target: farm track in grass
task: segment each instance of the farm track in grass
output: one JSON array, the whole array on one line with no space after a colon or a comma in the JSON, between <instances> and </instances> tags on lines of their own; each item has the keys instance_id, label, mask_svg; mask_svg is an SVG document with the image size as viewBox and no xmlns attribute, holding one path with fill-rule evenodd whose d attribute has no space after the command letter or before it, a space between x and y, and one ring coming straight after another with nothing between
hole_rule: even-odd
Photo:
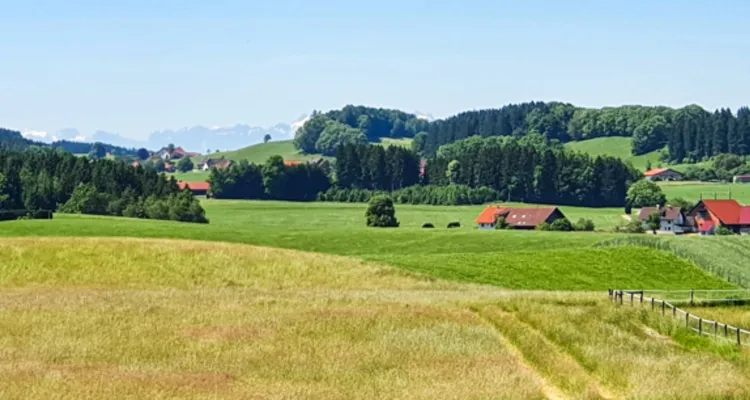
<instances>
[{"instance_id":1,"label":"farm track in grass","mask_svg":"<svg viewBox=\"0 0 750 400\"><path fill-rule=\"evenodd\" d=\"M607 389L625 398L742 398L750 395L750 355L729 348L713 351L681 342L679 326L665 325L634 308L618 308L606 299L606 293L516 292L489 287L426 279L393 268L346 257L233 244L153 239L81 238L4 238L1 251L7 255L0 269L0 397L32 399L67 398L307 398L335 399L438 398L603 398ZM499 329L487 323L487 318L502 325ZM646 327L662 336L644 334ZM563 393L550 391L550 384Z\"/></svg>"}]
</instances>

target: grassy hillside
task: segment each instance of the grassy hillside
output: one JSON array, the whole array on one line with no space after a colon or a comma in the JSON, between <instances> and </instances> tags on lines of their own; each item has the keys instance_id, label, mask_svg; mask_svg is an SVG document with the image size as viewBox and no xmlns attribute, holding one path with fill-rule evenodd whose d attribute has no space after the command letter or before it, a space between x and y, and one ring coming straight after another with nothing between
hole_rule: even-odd
<instances>
[{"instance_id":1,"label":"grassy hillside","mask_svg":"<svg viewBox=\"0 0 750 400\"><path fill-rule=\"evenodd\" d=\"M659 161L659 152L657 151L637 156L632 155L631 150L631 145L632 139L627 137L603 137L582 141L570 142L566 144L566 147L572 150L588 153L593 156L602 155L606 155L620 158L626 161L630 161L634 167L640 170L645 170L648 160L655 168Z\"/></svg>"},{"instance_id":2,"label":"grassy hillside","mask_svg":"<svg viewBox=\"0 0 750 400\"><path fill-rule=\"evenodd\" d=\"M707 344L669 320L662 320L631 307L615 308L603 293L591 294L509 292L492 288L426 280L391 268L342 257L219 243L132 239L31 238L3 240L0 246L6 257L0 268L0 349L4 363L0 370L0 395L4 398L319 398L324 399L379 398L640 398L676 398L688 393L695 398L744 397L750 395L750 356L730 345Z\"/></svg>"},{"instance_id":3,"label":"grassy hillside","mask_svg":"<svg viewBox=\"0 0 750 400\"><path fill-rule=\"evenodd\" d=\"M159 221L57 215L53 221L19 221L2 223L1 236L129 236L147 238L175 238L233 242L351 256L362 259L382 262L426 275L466 282L489 283L508 288L576 290L603 290L618 283L639 287L674 288L719 288L727 285L674 258L669 258L658 252L609 249L592 250L593 246L602 241L619 237L615 234L502 231L476 231L471 223L483 207L457 207L397 206L397 215L403 226L398 229L371 229L364 226L364 204L293 203L237 201L203 201L212 222L208 225L181 224ZM449 230L443 227L453 220L462 221L463 229ZM425 230L419 228L426 221L434 222L439 229ZM587 209L564 210L571 216L587 214ZM686 278L669 283L665 277L672 278L674 272Z\"/></svg>"},{"instance_id":4,"label":"grassy hillside","mask_svg":"<svg viewBox=\"0 0 750 400\"><path fill-rule=\"evenodd\" d=\"M711 199L715 198L722 199L732 198L737 200L742 204L750 205L750 184L744 184L720 183L702 182L664 182L659 184L663 191L668 198L680 197L697 202L702 198L707 199Z\"/></svg>"},{"instance_id":5,"label":"grassy hillside","mask_svg":"<svg viewBox=\"0 0 750 400\"><path fill-rule=\"evenodd\" d=\"M240 149L226 152L212 153L209 157L216 158L222 157L235 161L247 160L252 163L263 164L270 156L277 155L281 155L285 160L294 161L303 161L322 157L319 155L300 154L294 146L292 140L284 141L273 141L266 143L257 144ZM197 161L206 156L202 156L195 159Z\"/></svg>"},{"instance_id":6,"label":"grassy hillside","mask_svg":"<svg viewBox=\"0 0 750 400\"><path fill-rule=\"evenodd\" d=\"M636 246L641 248L648 247L672 253L695 264L717 276L723 277L727 280L746 287L750 287L750 270L747 266L747 261L750 256L750 238L740 236L718 237L698 237L694 236L682 237L662 237L658 238L647 236L633 236L629 237L620 237L599 243L597 247L617 246Z\"/></svg>"}]
</instances>

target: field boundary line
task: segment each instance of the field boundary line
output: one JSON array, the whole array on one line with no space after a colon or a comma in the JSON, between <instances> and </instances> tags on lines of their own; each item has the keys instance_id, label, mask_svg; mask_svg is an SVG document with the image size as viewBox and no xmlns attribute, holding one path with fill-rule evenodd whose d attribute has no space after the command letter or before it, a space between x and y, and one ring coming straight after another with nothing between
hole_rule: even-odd
<instances>
[{"instance_id":1,"label":"field boundary line","mask_svg":"<svg viewBox=\"0 0 750 400\"><path fill-rule=\"evenodd\" d=\"M750 331L721 322L702 318L678 307L668 301L655 298L657 297L644 298L644 290L628 290L608 289L609 298L617 305L623 306L628 304L634 307L638 305L642 307L650 305L652 312L661 312L662 316L670 315L675 319L681 319L685 321L685 328L689 329L701 335L710 336L716 339L722 339L735 342L738 346L750 346ZM693 299L693 291L690 291L691 295L690 304L694 304ZM629 302L623 301L626 294L629 298Z\"/></svg>"}]
</instances>

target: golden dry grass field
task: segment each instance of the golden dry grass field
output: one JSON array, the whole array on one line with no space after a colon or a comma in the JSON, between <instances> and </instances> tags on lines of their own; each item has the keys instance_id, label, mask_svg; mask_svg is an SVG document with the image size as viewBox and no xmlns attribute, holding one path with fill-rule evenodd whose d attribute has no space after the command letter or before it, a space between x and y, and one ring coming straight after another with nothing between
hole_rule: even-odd
<instances>
[{"instance_id":1,"label":"golden dry grass field","mask_svg":"<svg viewBox=\"0 0 750 400\"><path fill-rule=\"evenodd\" d=\"M675 325L636 308L612 306L604 293L584 293L513 291L423 277L382 265L346 257L233 244L155 239L36 238L3 238L0 249L4 257L0 269L0 399L98 398L318 398L322 399L393 398L465 399L472 398L549 399L634 398L750 398L750 359L744 350L701 340Z\"/></svg>"}]
</instances>

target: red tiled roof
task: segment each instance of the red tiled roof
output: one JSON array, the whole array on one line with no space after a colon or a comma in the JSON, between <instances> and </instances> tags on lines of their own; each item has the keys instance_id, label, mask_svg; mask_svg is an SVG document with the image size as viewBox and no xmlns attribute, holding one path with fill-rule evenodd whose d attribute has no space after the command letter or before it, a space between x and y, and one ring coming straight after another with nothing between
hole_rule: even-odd
<instances>
[{"instance_id":1,"label":"red tiled roof","mask_svg":"<svg viewBox=\"0 0 750 400\"><path fill-rule=\"evenodd\" d=\"M656 176L666 172L672 172L677 174L680 175L680 173L676 171L666 168L660 168L658 169L653 169L645 172L643 176L649 177Z\"/></svg>"},{"instance_id":2,"label":"red tiled roof","mask_svg":"<svg viewBox=\"0 0 750 400\"><path fill-rule=\"evenodd\" d=\"M726 199L722 200L704 200L700 202L725 225L735 225L739 223L741 211L743 207L735 200L729 200Z\"/></svg>"},{"instance_id":3,"label":"red tiled roof","mask_svg":"<svg viewBox=\"0 0 750 400\"><path fill-rule=\"evenodd\" d=\"M173 168L173 165L170 163L165 163L164 167L166 168L164 169L169 169Z\"/></svg>"},{"instance_id":4,"label":"red tiled roof","mask_svg":"<svg viewBox=\"0 0 750 400\"><path fill-rule=\"evenodd\" d=\"M750 207L746 206L742 206L744 207L741 207L739 216L738 220L738 224L741 225L750 225Z\"/></svg>"},{"instance_id":5,"label":"red tiled roof","mask_svg":"<svg viewBox=\"0 0 750 400\"><path fill-rule=\"evenodd\" d=\"M180 189L183 190L187 188L194 191L206 191L210 189L210 183L208 182L187 182L179 181L177 184Z\"/></svg>"},{"instance_id":6,"label":"red tiled roof","mask_svg":"<svg viewBox=\"0 0 750 400\"><path fill-rule=\"evenodd\" d=\"M494 206L488 206L477 219L476 222L478 224L494 224L498 216L505 214L510 210L504 207Z\"/></svg>"},{"instance_id":7,"label":"red tiled roof","mask_svg":"<svg viewBox=\"0 0 750 400\"><path fill-rule=\"evenodd\" d=\"M186 153L184 149L181 147L176 147L172 153L173 154L177 153L178 154L184 154Z\"/></svg>"},{"instance_id":8,"label":"red tiled roof","mask_svg":"<svg viewBox=\"0 0 750 400\"><path fill-rule=\"evenodd\" d=\"M137 167L141 165L140 162L136 161L135 160L132 164L133 167Z\"/></svg>"},{"instance_id":9,"label":"red tiled roof","mask_svg":"<svg viewBox=\"0 0 750 400\"><path fill-rule=\"evenodd\" d=\"M284 165L289 167L292 166L297 166L302 164L302 162L300 161L284 161Z\"/></svg>"},{"instance_id":10,"label":"red tiled roof","mask_svg":"<svg viewBox=\"0 0 750 400\"><path fill-rule=\"evenodd\" d=\"M712 221L705 221L704 223L699 226L699 231L702 232L710 232L711 230L714 226L714 222Z\"/></svg>"}]
</instances>

